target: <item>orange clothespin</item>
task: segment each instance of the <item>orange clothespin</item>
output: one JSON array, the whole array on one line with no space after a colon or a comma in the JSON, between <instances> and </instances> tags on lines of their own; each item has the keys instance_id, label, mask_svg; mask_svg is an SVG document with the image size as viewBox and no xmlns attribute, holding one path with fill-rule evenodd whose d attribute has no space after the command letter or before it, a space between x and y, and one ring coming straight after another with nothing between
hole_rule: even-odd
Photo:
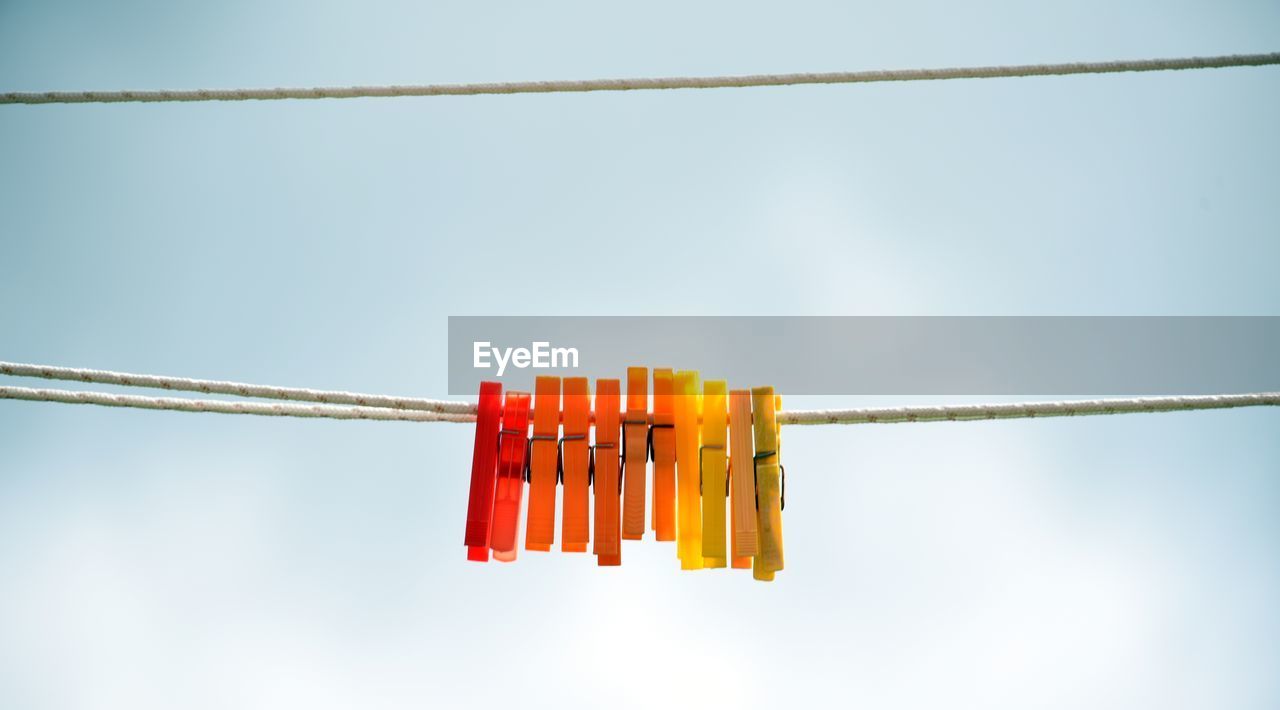
<instances>
[{"instance_id":1,"label":"orange clothespin","mask_svg":"<svg viewBox=\"0 0 1280 710\"><path fill-rule=\"evenodd\" d=\"M726 397L726 383L722 381L707 381L704 385L702 405L701 445L699 449L700 484L702 523L701 543L705 566L709 568L725 567L729 556L725 532L725 505L728 491L726 438L727 420Z\"/></svg>"},{"instance_id":2,"label":"orange clothespin","mask_svg":"<svg viewBox=\"0 0 1280 710\"><path fill-rule=\"evenodd\" d=\"M734 390L729 394L730 460L730 527L732 534L733 568L751 568L753 558L757 551L757 513L755 505L754 448L752 428L752 394L746 390Z\"/></svg>"},{"instance_id":3,"label":"orange clothespin","mask_svg":"<svg viewBox=\"0 0 1280 710\"><path fill-rule=\"evenodd\" d=\"M620 500L622 485L618 448L619 444L621 395L619 379L599 379L597 383L595 410L594 482L595 520L594 550L600 566L615 566L621 564L621 538Z\"/></svg>"},{"instance_id":4,"label":"orange clothespin","mask_svg":"<svg viewBox=\"0 0 1280 710\"><path fill-rule=\"evenodd\" d=\"M658 541L676 541L676 449L674 425L673 373L671 369L659 368L653 371L654 410L653 421L649 434L650 452L654 465L652 512L652 526Z\"/></svg>"},{"instance_id":5,"label":"orange clothespin","mask_svg":"<svg viewBox=\"0 0 1280 710\"><path fill-rule=\"evenodd\" d=\"M528 449L528 431L530 407L530 394L512 391L506 394L498 447L498 477L495 495L490 544L495 560L507 562L515 561L517 553L517 541L523 496Z\"/></svg>"},{"instance_id":6,"label":"orange clothespin","mask_svg":"<svg viewBox=\"0 0 1280 710\"><path fill-rule=\"evenodd\" d=\"M645 513L649 425L648 416L648 392L647 388L648 370L643 367L629 367L628 372L626 400L627 404L625 417L622 422L623 441L624 491L622 523L622 539L642 540L646 526Z\"/></svg>"},{"instance_id":7,"label":"orange clothespin","mask_svg":"<svg viewBox=\"0 0 1280 710\"><path fill-rule=\"evenodd\" d=\"M590 497L589 474L590 445L588 440L591 408L588 380L584 377L573 377L564 379L563 414L564 435L560 443L560 452L563 480L562 531L562 552L586 552L590 536Z\"/></svg>"},{"instance_id":8,"label":"orange clothespin","mask_svg":"<svg viewBox=\"0 0 1280 710\"><path fill-rule=\"evenodd\" d=\"M480 386L477 420L464 543L468 549L468 559L474 561L488 561L490 524L493 510L496 479L497 446L501 411L501 383L483 381Z\"/></svg>"},{"instance_id":9,"label":"orange clothespin","mask_svg":"<svg viewBox=\"0 0 1280 710\"><path fill-rule=\"evenodd\" d=\"M673 388L674 395L677 480L677 552L683 569L701 569L704 565L701 549L701 506L699 492L699 453L700 429L698 421L699 393L698 373L694 371L678 371L675 376Z\"/></svg>"},{"instance_id":10,"label":"orange clothespin","mask_svg":"<svg viewBox=\"0 0 1280 710\"><path fill-rule=\"evenodd\" d=\"M775 572L784 568L781 511L783 501L776 412L780 405L780 397L775 397L773 387L756 387L752 391L755 454L753 460L757 492L757 535L759 548L753 566L753 578L764 581L772 581Z\"/></svg>"},{"instance_id":11,"label":"orange clothespin","mask_svg":"<svg viewBox=\"0 0 1280 710\"><path fill-rule=\"evenodd\" d=\"M554 542L558 447L560 424L560 377L539 376L535 381L535 392L533 432L530 442L530 480L525 547L529 550L548 551Z\"/></svg>"}]
</instances>

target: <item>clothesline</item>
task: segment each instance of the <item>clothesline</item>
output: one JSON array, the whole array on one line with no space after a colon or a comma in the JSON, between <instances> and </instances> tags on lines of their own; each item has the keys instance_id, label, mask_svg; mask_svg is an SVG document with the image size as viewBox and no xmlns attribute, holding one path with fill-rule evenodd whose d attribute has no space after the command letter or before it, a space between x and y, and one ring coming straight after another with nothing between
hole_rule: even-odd
<instances>
[{"instance_id":1,"label":"clothesline","mask_svg":"<svg viewBox=\"0 0 1280 710\"><path fill-rule=\"evenodd\" d=\"M468 423L476 420L476 404L468 402L436 400L140 374L6 362L0 361L0 375L240 396L248 398L282 400L269 402L155 397L96 392L0 386L0 399L52 402L175 411L316 418ZM1280 406L1280 392L1214 395L903 407L882 407L821 410L783 410L776 417L780 424L797 425L891 423L1060 417L1204 410L1259 406Z\"/></svg>"},{"instance_id":2,"label":"clothesline","mask_svg":"<svg viewBox=\"0 0 1280 710\"><path fill-rule=\"evenodd\" d=\"M1280 64L1280 52L1257 54L1046 64L841 72L689 77L644 78L507 82L490 83L292 88L11 92L0 93L0 104L33 104L236 101L261 100L511 94L727 88L824 84L839 84L1095 74L1257 66Z\"/></svg>"}]
</instances>

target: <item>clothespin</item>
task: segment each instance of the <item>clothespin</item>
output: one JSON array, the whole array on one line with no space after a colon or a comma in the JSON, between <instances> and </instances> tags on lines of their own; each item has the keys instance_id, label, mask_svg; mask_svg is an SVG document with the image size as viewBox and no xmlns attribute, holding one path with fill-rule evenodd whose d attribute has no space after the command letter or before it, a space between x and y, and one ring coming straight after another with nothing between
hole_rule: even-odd
<instances>
[{"instance_id":1,"label":"clothespin","mask_svg":"<svg viewBox=\"0 0 1280 710\"><path fill-rule=\"evenodd\" d=\"M517 540L525 481L525 470L529 445L528 434L530 406L530 397L529 393L512 391L506 394L498 447L498 474L493 511L490 545L495 560L507 562L515 561L517 553Z\"/></svg>"},{"instance_id":2,"label":"clothespin","mask_svg":"<svg viewBox=\"0 0 1280 710\"><path fill-rule=\"evenodd\" d=\"M622 483L618 451L620 426L619 414L621 405L620 382L615 379L598 379L595 405L595 419L594 476L595 522L594 551L597 556L599 566L616 566L621 564L621 535L620 502Z\"/></svg>"},{"instance_id":3,"label":"clothespin","mask_svg":"<svg viewBox=\"0 0 1280 710\"><path fill-rule=\"evenodd\" d=\"M488 561L489 539L496 481L497 448L501 409L501 383L482 381L479 392L479 401L464 543L468 549L468 559L474 561Z\"/></svg>"},{"instance_id":4,"label":"clothespin","mask_svg":"<svg viewBox=\"0 0 1280 710\"><path fill-rule=\"evenodd\" d=\"M590 445L588 440L591 408L588 380L584 376L564 379L563 418L564 434L560 442L560 454L563 480L562 531L562 552L586 552L590 536L590 499L589 476Z\"/></svg>"},{"instance_id":5,"label":"clothespin","mask_svg":"<svg viewBox=\"0 0 1280 710\"><path fill-rule=\"evenodd\" d=\"M729 394L730 460L730 476L731 492L730 496L733 566L737 568L751 568L753 558L757 552L757 512L755 506L754 448L752 429L752 404L751 393L746 390L734 390Z\"/></svg>"},{"instance_id":6,"label":"clothespin","mask_svg":"<svg viewBox=\"0 0 1280 710\"><path fill-rule=\"evenodd\" d=\"M753 565L753 578L763 581L772 581L775 572L784 568L781 511L782 506L781 475L778 429L776 412L780 404L780 397L775 397L773 387L758 387L752 389L752 401L755 454L753 458L756 483L757 531L759 549Z\"/></svg>"},{"instance_id":7,"label":"clothespin","mask_svg":"<svg viewBox=\"0 0 1280 710\"><path fill-rule=\"evenodd\" d=\"M627 374L626 413L622 422L623 440L624 490L622 523L622 539L638 540L643 538L646 526L645 515L649 425L648 416L648 392L647 388L648 370L643 367L629 367Z\"/></svg>"},{"instance_id":8,"label":"clothespin","mask_svg":"<svg viewBox=\"0 0 1280 710\"><path fill-rule=\"evenodd\" d=\"M728 491L726 438L727 420L726 397L726 383L722 381L706 381L704 385L704 395L702 401L701 445L699 449L700 487L702 510L702 527L701 540L704 565L709 568L726 567L728 555L725 536L725 504Z\"/></svg>"},{"instance_id":9,"label":"clothespin","mask_svg":"<svg viewBox=\"0 0 1280 710\"><path fill-rule=\"evenodd\" d=\"M680 371L675 374L673 386L674 397L677 481L677 553L681 563L681 569L701 569L704 565L701 549L701 505L698 491L699 477L699 456L700 428L698 422L698 373L694 371Z\"/></svg>"},{"instance_id":10,"label":"clothespin","mask_svg":"<svg viewBox=\"0 0 1280 710\"><path fill-rule=\"evenodd\" d=\"M525 547L529 550L548 551L554 542L558 447L560 424L560 377L540 376L535 379L535 393L533 433L530 441L529 496Z\"/></svg>"},{"instance_id":11,"label":"clothespin","mask_svg":"<svg viewBox=\"0 0 1280 710\"><path fill-rule=\"evenodd\" d=\"M650 452L654 465L652 512L652 526L658 541L676 541L676 448L674 426L673 371L666 368L658 368L653 370L654 407L653 422L649 434Z\"/></svg>"}]
</instances>

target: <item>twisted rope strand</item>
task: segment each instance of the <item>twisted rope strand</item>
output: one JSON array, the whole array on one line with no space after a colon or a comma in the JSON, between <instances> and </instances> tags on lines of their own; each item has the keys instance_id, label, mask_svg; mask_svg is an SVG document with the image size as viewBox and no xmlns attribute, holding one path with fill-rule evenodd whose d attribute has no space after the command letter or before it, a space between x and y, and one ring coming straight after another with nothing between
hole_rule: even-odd
<instances>
[{"instance_id":1,"label":"twisted rope strand","mask_svg":"<svg viewBox=\"0 0 1280 710\"><path fill-rule=\"evenodd\" d=\"M798 425L892 423L1062 417L1204 410L1259 406L1280 406L1280 393L1253 393L1233 395L1184 396L992 404L822 410L784 411L777 414L779 423Z\"/></svg>"},{"instance_id":2,"label":"twisted rope strand","mask_svg":"<svg viewBox=\"0 0 1280 710\"><path fill-rule=\"evenodd\" d=\"M175 411L313 418L450 422L475 422L475 415L377 407L269 402L249 402L153 397L108 393L2 386L0 390L0 399L56 402L70 404L91 404L103 406Z\"/></svg>"},{"instance_id":3,"label":"twisted rope strand","mask_svg":"<svg viewBox=\"0 0 1280 710\"><path fill-rule=\"evenodd\" d=\"M337 391L250 384L237 382L197 379L18 363L0 361L0 374L13 376L171 390L233 395L266 399L338 404L456 414L475 414L475 404L427 399L398 397Z\"/></svg>"},{"instance_id":4,"label":"twisted rope strand","mask_svg":"<svg viewBox=\"0 0 1280 710\"><path fill-rule=\"evenodd\" d=\"M1202 410L1280 405L1280 393L1257 393L1251 394L993 404L913 407L781 411L777 417L780 424L803 425L893 423L1059 417ZM267 402L251 402L149 397L123 394L0 386L0 399L40 401L160 410L316 418L468 423L476 421L475 405L463 402L451 403L472 410L465 413L428 411L370 406L353 406Z\"/></svg>"},{"instance_id":5,"label":"twisted rope strand","mask_svg":"<svg viewBox=\"0 0 1280 710\"><path fill-rule=\"evenodd\" d=\"M234 89L12 92L0 93L0 104L36 104L229 101L300 99L552 93L727 88L819 84L840 84L1096 74L1256 66L1280 64L1280 52L1255 54L1047 64L819 73L768 74L764 75L540 81L431 85Z\"/></svg>"}]
</instances>

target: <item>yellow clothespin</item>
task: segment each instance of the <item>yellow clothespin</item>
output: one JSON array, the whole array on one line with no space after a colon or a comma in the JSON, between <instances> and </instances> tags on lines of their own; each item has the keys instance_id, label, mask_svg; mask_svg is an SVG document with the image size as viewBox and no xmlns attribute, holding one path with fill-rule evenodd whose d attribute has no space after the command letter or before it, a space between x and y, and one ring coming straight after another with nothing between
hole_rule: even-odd
<instances>
[{"instance_id":1,"label":"yellow clothespin","mask_svg":"<svg viewBox=\"0 0 1280 710\"><path fill-rule=\"evenodd\" d=\"M704 566L701 548L701 506L698 492L700 428L698 422L698 373L694 371L680 371L675 374L673 389L674 393L677 482L677 550L682 569L700 569Z\"/></svg>"},{"instance_id":2,"label":"yellow clothespin","mask_svg":"<svg viewBox=\"0 0 1280 710\"><path fill-rule=\"evenodd\" d=\"M718 568L726 566L728 557L725 528L725 503L728 492L726 438L727 423L726 386L725 381L706 381L703 387L701 445L699 451L701 500L702 504L702 552L705 567Z\"/></svg>"},{"instance_id":3,"label":"yellow clothespin","mask_svg":"<svg viewBox=\"0 0 1280 710\"><path fill-rule=\"evenodd\" d=\"M665 368L655 368L653 372L653 391L654 395L653 422L649 431L649 452L654 463L652 511L651 520L657 541L676 541L676 479L675 470L676 448L674 429L673 371Z\"/></svg>"},{"instance_id":4,"label":"yellow clothespin","mask_svg":"<svg viewBox=\"0 0 1280 710\"><path fill-rule=\"evenodd\" d=\"M781 468L779 456L779 434L776 416L777 409L780 405L780 397L775 397L773 387L757 387L752 390L754 445L755 453L753 459L756 484L757 528L758 550L753 567L753 578L764 581L772 580L775 572L784 569L781 513L782 502L781 479Z\"/></svg>"}]
</instances>

